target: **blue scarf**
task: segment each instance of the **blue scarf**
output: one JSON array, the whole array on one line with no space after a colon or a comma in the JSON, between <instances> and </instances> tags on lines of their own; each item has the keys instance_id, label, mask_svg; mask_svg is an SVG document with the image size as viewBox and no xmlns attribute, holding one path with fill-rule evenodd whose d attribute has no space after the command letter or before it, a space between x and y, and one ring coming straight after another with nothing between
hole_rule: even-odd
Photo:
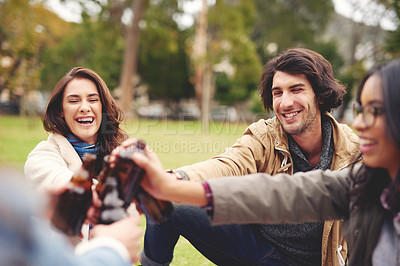
<instances>
[{"instance_id":1,"label":"blue scarf","mask_svg":"<svg viewBox=\"0 0 400 266\"><path fill-rule=\"evenodd\" d=\"M76 151L81 159L83 158L84 153L89 153L97 155L99 153L100 149L99 147L94 144L89 144L79 139L75 136L73 134L69 134L67 137L68 142L69 141Z\"/></svg>"}]
</instances>

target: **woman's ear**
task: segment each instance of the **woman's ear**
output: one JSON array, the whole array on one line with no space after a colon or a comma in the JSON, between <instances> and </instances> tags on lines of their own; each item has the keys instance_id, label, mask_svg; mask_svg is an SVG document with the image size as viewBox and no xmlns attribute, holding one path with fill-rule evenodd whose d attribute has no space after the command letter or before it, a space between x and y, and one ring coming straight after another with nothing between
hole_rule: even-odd
<instances>
[{"instance_id":1,"label":"woman's ear","mask_svg":"<svg viewBox=\"0 0 400 266\"><path fill-rule=\"evenodd\" d=\"M59 114L61 118L64 118L64 115L62 111L59 113Z\"/></svg>"}]
</instances>

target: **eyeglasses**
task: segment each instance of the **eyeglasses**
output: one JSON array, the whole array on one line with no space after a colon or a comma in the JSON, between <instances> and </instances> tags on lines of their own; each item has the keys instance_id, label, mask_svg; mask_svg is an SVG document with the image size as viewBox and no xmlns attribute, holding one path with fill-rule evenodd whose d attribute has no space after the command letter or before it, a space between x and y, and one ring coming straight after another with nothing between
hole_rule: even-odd
<instances>
[{"instance_id":1,"label":"eyeglasses","mask_svg":"<svg viewBox=\"0 0 400 266\"><path fill-rule=\"evenodd\" d=\"M382 114L384 113L384 109L382 107L378 107L370 105L365 105L367 106L363 107L357 102L353 104L353 110L354 118L356 118L361 112L363 119L364 123L367 128L372 127L375 122L377 116Z\"/></svg>"}]
</instances>

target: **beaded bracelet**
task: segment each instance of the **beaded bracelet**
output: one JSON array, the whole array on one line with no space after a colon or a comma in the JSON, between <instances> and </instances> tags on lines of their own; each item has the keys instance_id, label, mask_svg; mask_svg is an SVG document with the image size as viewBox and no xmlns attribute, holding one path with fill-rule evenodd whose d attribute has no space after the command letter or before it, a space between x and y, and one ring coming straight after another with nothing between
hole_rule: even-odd
<instances>
[{"instance_id":1,"label":"beaded bracelet","mask_svg":"<svg viewBox=\"0 0 400 266\"><path fill-rule=\"evenodd\" d=\"M206 210L208 216L212 218L213 217L214 203L212 192L210 187L208 183L207 182L203 182L201 183L205 191L207 200L207 205L202 207L202 208Z\"/></svg>"}]
</instances>

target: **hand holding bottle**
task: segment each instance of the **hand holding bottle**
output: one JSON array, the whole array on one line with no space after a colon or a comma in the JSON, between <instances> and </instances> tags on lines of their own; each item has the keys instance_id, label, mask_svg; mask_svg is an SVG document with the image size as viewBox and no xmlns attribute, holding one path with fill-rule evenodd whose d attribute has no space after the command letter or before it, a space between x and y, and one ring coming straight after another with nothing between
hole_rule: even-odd
<instances>
[{"instance_id":1,"label":"hand holding bottle","mask_svg":"<svg viewBox=\"0 0 400 266\"><path fill-rule=\"evenodd\" d=\"M98 237L110 237L115 239L121 242L125 246L129 253L131 259L133 263L138 262L138 256L141 244L140 243L141 237L143 232L138 226L140 219L139 215L132 215L128 217L113 223L109 225L103 225L99 224L94 226L91 230L90 239Z\"/></svg>"}]
</instances>

